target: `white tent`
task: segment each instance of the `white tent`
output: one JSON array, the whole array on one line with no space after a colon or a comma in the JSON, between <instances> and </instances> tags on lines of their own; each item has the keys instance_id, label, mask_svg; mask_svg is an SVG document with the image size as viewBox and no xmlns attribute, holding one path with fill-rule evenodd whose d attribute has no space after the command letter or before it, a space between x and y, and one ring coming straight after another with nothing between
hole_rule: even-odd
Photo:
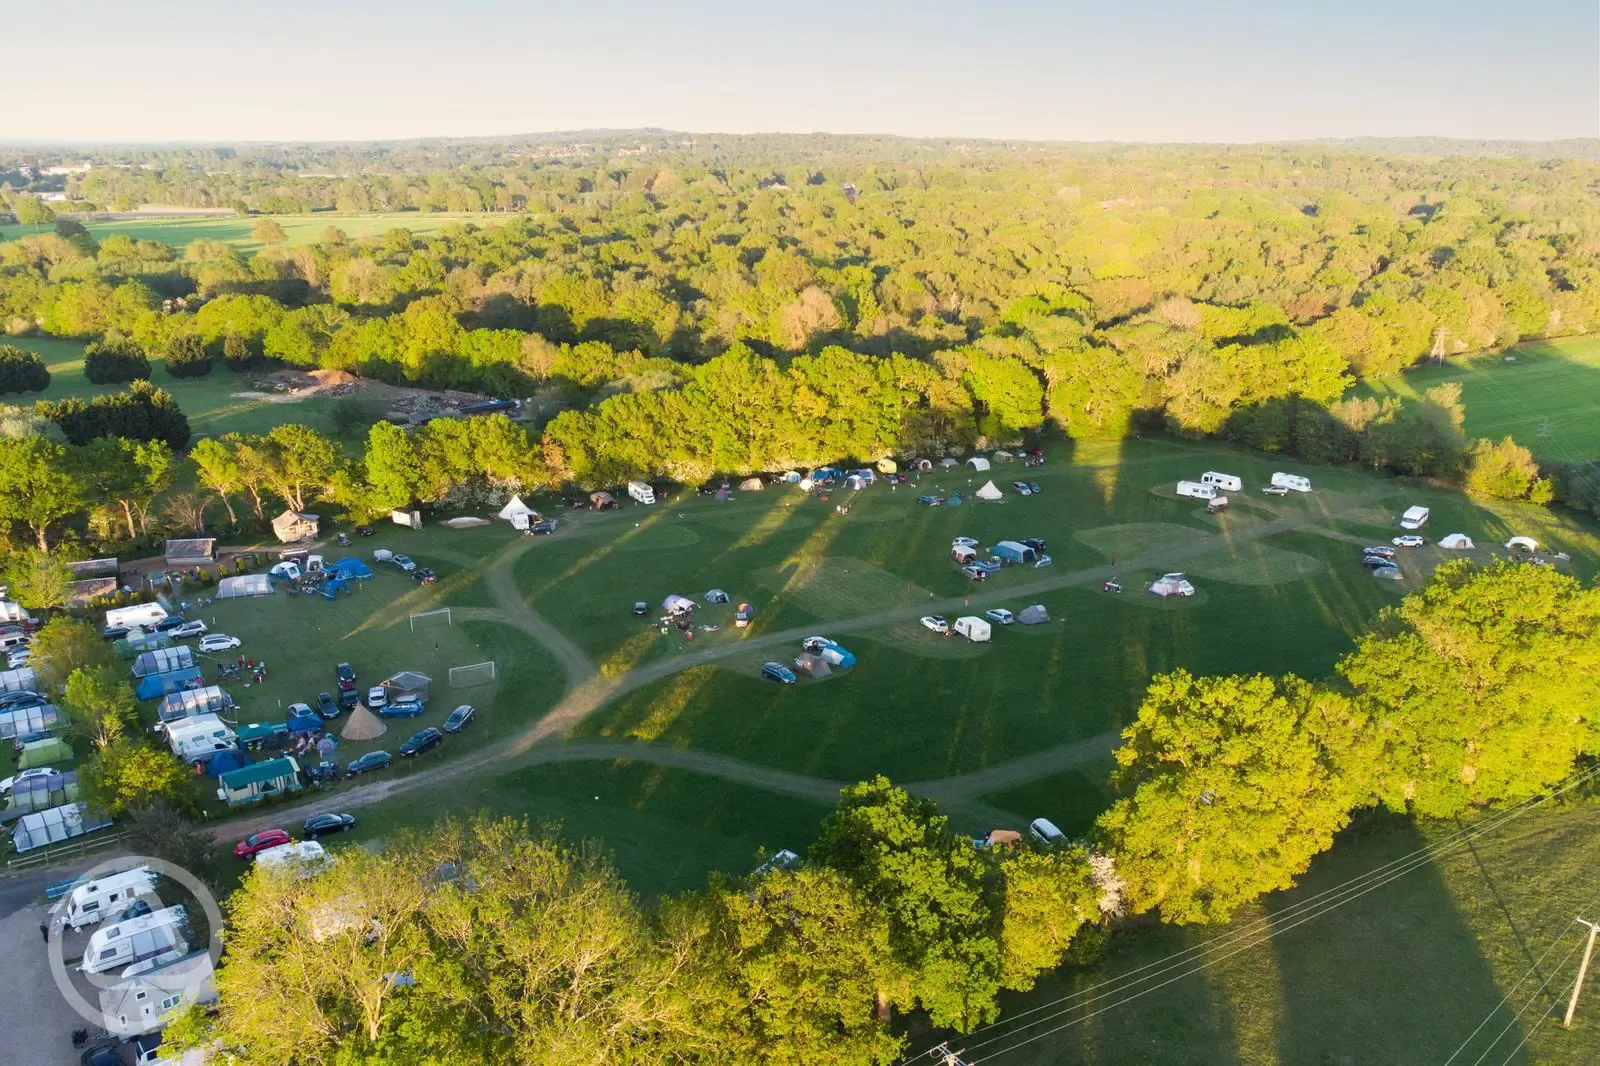
<instances>
[{"instance_id":1,"label":"white tent","mask_svg":"<svg viewBox=\"0 0 1600 1066\"><path fill-rule=\"evenodd\" d=\"M977 471L986 471L990 469L990 462L987 458L979 456L973 456L966 461Z\"/></svg>"},{"instance_id":2,"label":"white tent","mask_svg":"<svg viewBox=\"0 0 1600 1066\"><path fill-rule=\"evenodd\" d=\"M216 598L221 599L270 595L274 592L271 580L266 574L256 573L235 576L224 578L217 583Z\"/></svg>"},{"instance_id":3,"label":"white tent","mask_svg":"<svg viewBox=\"0 0 1600 1066\"><path fill-rule=\"evenodd\" d=\"M997 488L991 479L974 493L980 499L991 501L998 500L1003 497L1003 492Z\"/></svg>"},{"instance_id":4,"label":"white tent","mask_svg":"<svg viewBox=\"0 0 1600 1066\"><path fill-rule=\"evenodd\" d=\"M523 502L518 495L514 495L498 513L497 518L509 522L517 529L527 529L530 522L530 516L537 514Z\"/></svg>"},{"instance_id":5,"label":"white tent","mask_svg":"<svg viewBox=\"0 0 1600 1066\"><path fill-rule=\"evenodd\" d=\"M1475 545L1469 537L1460 533L1453 533L1446 536L1439 541L1439 546L1446 549L1463 550L1473 549Z\"/></svg>"},{"instance_id":6,"label":"white tent","mask_svg":"<svg viewBox=\"0 0 1600 1066\"><path fill-rule=\"evenodd\" d=\"M1538 551L1538 542L1532 538L1524 536L1515 536L1506 542L1505 546L1508 551L1523 551L1531 553Z\"/></svg>"},{"instance_id":7,"label":"white tent","mask_svg":"<svg viewBox=\"0 0 1600 1066\"><path fill-rule=\"evenodd\" d=\"M947 457L940 460L939 465L943 468L951 468L959 465L959 461L956 459Z\"/></svg>"},{"instance_id":8,"label":"white tent","mask_svg":"<svg viewBox=\"0 0 1600 1066\"><path fill-rule=\"evenodd\" d=\"M677 615L694 611L695 605L693 601L681 595L675 594L669 596L663 601L662 608L664 612L670 615Z\"/></svg>"}]
</instances>

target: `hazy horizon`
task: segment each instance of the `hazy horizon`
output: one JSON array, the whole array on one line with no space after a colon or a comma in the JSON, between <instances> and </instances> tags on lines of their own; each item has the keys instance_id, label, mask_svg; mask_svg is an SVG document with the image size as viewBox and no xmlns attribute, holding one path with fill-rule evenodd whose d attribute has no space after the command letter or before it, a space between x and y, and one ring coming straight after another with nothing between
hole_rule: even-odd
<instances>
[{"instance_id":1,"label":"hazy horizon","mask_svg":"<svg viewBox=\"0 0 1600 1066\"><path fill-rule=\"evenodd\" d=\"M7 144L344 142L520 136L530 131L659 129L744 134L833 134L1133 144L1254 144L1370 138L1548 141L1600 136L1600 8L1586 0L1350 2L1337 6L1263 8L1240 1L1132 0L1113 9L1072 0L981 5L887 0L870 6L826 0L787 10L753 9L725 0L693 0L671 11L624 0L594 0L580 9L479 0L443 7L409 0L215 5L177 0L160 5L83 0L71 23L86 32L48 48L59 14L37 5L18 11L8 23L16 38L42 47L13 49L9 71L22 96L1 130Z\"/></svg>"}]
</instances>

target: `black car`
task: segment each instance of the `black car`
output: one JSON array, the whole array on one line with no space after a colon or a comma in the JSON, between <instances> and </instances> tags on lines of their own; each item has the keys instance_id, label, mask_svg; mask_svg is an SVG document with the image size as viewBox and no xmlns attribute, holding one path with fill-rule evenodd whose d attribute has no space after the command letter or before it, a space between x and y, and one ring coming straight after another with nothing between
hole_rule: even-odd
<instances>
[{"instance_id":1,"label":"black car","mask_svg":"<svg viewBox=\"0 0 1600 1066\"><path fill-rule=\"evenodd\" d=\"M1363 565L1370 570L1375 570L1394 567L1394 563L1389 560L1379 556L1368 555L1363 557Z\"/></svg>"},{"instance_id":2,"label":"black car","mask_svg":"<svg viewBox=\"0 0 1600 1066\"><path fill-rule=\"evenodd\" d=\"M1023 539L1020 543L1032 549L1038 553L1044 553L1047 549L1046 540L1039 538L1030 538L1028 539Z\"/></svg>"},{"instance_id":3,"label":"black car","mask_svg":"<svg viewBox=\"0 0 1600 1066\"><path fill-rule=\"evenodd\" d=\"M180 614L167 616L157 623L154 628L156 632L167 632L187 624L186 618Z\"/></svg>"},{"instance_id":4,"label":"black car","mask_svg":"<svg viewBox=\"0 0 1600 1066\"><path fill-rule=\"evenodd\" d=\"M636 617L645 617L650 613L650 609L648 605L645 601L636 601L632 608L632 615Z\"/></svg>"},{"instance_id":5,"label":"black car","mask_svg":"<svg viewBox=\"0 0 1600 1066\"><path fill-rule=\"evenodd\" d=\"M1393 560L1397 557L1397 553L1394 547L1383 545L1378 546L1371 546L1364 548L1364 557L1376 557L1389 560Z\"/></svg>"},{"instance_id":6,"label":"black car","mask_svg":"<svg viewBox=\"0 0 1600 1066\"><path fill-rule=\"evenodd\" d=\"M402 757L412 757L436 747L442 743L445 735L438 729L431 726L415 733L404 742L399 749Z\"/></svg>"},{"instance_id":7,"label":"black car","mask_svg":"<svg viewBox=\"0 0 1600 1066\"><path fill-rule=\"evenodd\" d=\"M341 662L336 667L336 675L338 687L341 691L353 691L356 687L356 673L348 662Z\"/></svg>"},{"instance_id":8,"label":"black car","mask_svg":"<svg viewBox=\"0 0 1600 1066\"><path fill-rule=\"evenodd\" d=\"M359 704L360 696L359 691L353 689L342 689L338 692L337 699L339 708L343 711L352 711Z\"/></svg>"},{"instance_id":9,"label":"black car","mask_svg":"<svg viewBox=\"0 0 1600 1066\"><path fill-rule=\"evenodd\" d=\"M361 756L354 760L346 767L345 776L351 778L370 772L389 767L392 761L390 754L385 751L373 751Z\"/></svg>"},{"instance_id":10,"label":"black car","mask_svg":"<svg viewBox=\"0 0 1600 1066\"><path fill-rule=\"evenodd\" d=\"M303 827L303 833L307 840L342 832L354 828L356 820L353 815L346 813L319 813L305 820Z\"/></svg>"},{"instance_id":11,"label":"black car","mask_svg":"<svg viewBox=\"0 0 1600 1066\"><path fill-rule=\"evenodd\" d=\"M375 529L369 525L361 525L356 527L356 531L362 536L365 537L374 535Z\"/></svg>"},{"instance_id":12,"label":"black car","mask_svg":"<svg viewBox=\"0 0 1600 1066\"><path fill-rule=\"evenodd\" d=\"M458 733L468 724L474 720L475 714L474 708L470 705L460 705L447 718L443 724L444 733Z\"/></svg>"},{"instance_id":13,"label":"black car","mask_svg":"<svg viewBox=\"0 0 1600 1066\"><path fill-rule=\"evenodd\" d=\"M325 719L333 719L338 717L340 713L340 707L331 694L323 692L317 694L317 711Z\"/></svg>"},{"instance_id":14,"label":"black car","mask_svg":"<svg viewBox=\"0 0 1600 1066\"><path fill-rule=\"evenodd\" d=\"M554 533L556 529L556 522L553 520L543 520L529 527L528 532L531 535L546 535Z\"/></svg>"},{"instance_id":15,"label":"black car","mask_svg":"<svg viewBox=\"0 0 1600 1066\"><path fill-rule=\"evenodd\" d=\"M80 1057L80 1066L122 1066L123 1060L120 1050L120 1044L114 1043L107 1043L90 1048L82 1053Z\"/></svg>"},{"instance_id":16,"label":"black car","mask_svg":"<svg viewBox=\"0 0 1600 1066\"><path fill-rule=\"evenodd\" d=\"M103 639L110 641L115 641L123 638L127 636L129 632L129 628L124 626L109 626L103 629L102 634Z\"/></svg>"},{"instance_id":17,"label":"black car","mask_svg":"<svg viewBox=\"0 0 1600 1066\"><path fill-rule=\"evenodd\" d=\"M128 921L134 918L146 916L152 913L152 909L148 901L137 898L118 914L114 920L116 922Z\"/></svg>"},{"instance_id":18,"label":"black car","mask_svg":"<svg viewBox=\"0 0 1600 1066\"><path fill-rule=\"evenodd\" d=\"M420 584L428 584L433 583L436 579L436 573L430 568L423 567L417 569L412 572L412 576L415 581Z\"/></svg>"}]
</instances>

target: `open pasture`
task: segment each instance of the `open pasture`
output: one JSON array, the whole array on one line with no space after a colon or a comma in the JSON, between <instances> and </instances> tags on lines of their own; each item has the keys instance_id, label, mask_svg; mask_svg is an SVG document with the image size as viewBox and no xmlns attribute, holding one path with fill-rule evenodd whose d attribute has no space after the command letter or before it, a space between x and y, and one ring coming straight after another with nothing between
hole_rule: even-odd
<instances>
[{"instance_id":1,"label":"open pasture","mask_svg":"<svg viewBox=\"0 0 1600 1066\"><path fill-rule=\"evenodd\" d=\"M257 219L267 217L278 223L287 235L286 246L316 243L330 226L338 228L351 238L371 237L399 227L418 235L432 234L450 226L469 223L482 227L501 223L505 217L480 213L406 212L359 214L319 212L307 214L240 217L224 216L178 218L145 217L126 219L107 219L85 222L86 229L99 241L116 234L161 243L180 249L197 239L219 240L246 254L260 251L264 246L253 237L252 226ZM0 242L32 235L34 227L0 226Z\"/></svg>"}]
</instances>

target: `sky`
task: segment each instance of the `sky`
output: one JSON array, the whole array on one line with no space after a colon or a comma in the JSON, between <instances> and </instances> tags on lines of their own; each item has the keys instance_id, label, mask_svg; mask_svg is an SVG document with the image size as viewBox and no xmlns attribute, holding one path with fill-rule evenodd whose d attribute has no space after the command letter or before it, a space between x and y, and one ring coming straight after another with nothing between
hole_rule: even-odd
<instances>
[{"instance_id":1,"label":"sky","mask_svg":"<svg viewBox=\"0 0 1600 1066\"><path fill-rule=\"evenodd\" d=\"M74 0L69 18L53 4L20 4L6 17L8 103L0 107L0 139L8 141L223 141L365 139L493 135L573 129L657 127L694 132L826 132L1091 141L1232 142L1362 136L1427 136L1534 140L1600 136L1600 3L1595 0L1132 0L968 0L800 0L796 2L545 0L271 0Z\"/></svg>"}]
</instances>

